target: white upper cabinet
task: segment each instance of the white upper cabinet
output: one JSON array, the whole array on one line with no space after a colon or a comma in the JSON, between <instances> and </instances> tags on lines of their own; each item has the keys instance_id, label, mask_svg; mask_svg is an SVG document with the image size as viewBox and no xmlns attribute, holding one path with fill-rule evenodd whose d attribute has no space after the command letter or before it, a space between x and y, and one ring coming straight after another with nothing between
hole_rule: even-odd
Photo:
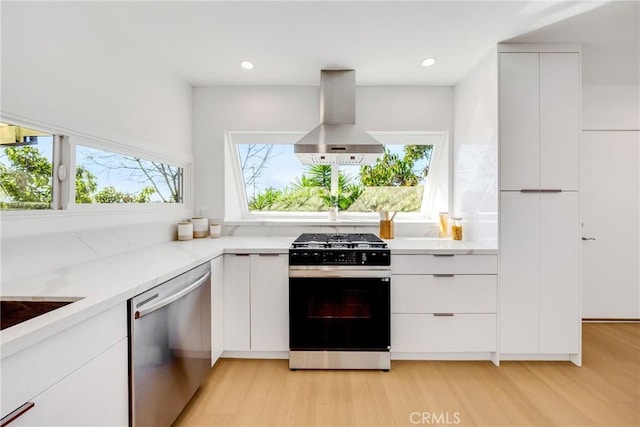
<instances>
[{"instance_id":1,"label":"white upper cabinet","mask_svg":"<svg viewBox=\"0 0 640 427\"><path fill-rule=\"evenodd\" d=\"M500 163L501 191L518 191L524 189L558 189L574 191L578 190L579 176L580 96L580 54L571 52L501 52L500 57Z\"/></svg>"},{"instance_id":2,"label":"white upper cabinet","mask_svg":"<svg viewBox=\"0 0 640 427\"><path fill-rule=\"evenodd\" d=\"M540 188L547 189L578 190L579 179L580 97L580 58L578 53L540 53L540 167Z\"/></svg>"},{"instance_id":3,"label":"white upper cabinet","mask_svg":"<svg viewBox=\"0 0 640 427\"><path fill-rule=\"evenodd\" d=\"M516 190L539 187L539 154L540 150L539 137L539 116L540 112L539 99L539 53L500 53L500 64L499 104L500 112L500 164L501 190Z\"/></svg>"}]
</instances>

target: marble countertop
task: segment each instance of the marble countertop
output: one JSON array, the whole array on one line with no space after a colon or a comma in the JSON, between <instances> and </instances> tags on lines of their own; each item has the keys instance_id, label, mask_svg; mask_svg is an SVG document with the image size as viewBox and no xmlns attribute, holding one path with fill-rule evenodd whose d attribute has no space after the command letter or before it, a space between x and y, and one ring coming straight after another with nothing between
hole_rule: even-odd
<instances>
[{"instance_id":1,"label":"marble countertop","mask_svg":"<svg viewBox=\"0 0 640 427\"><path fill-rule=\"evenodd\" d=\"M286 253L294 237L223 237L216 239L205 238L188 241L174 241L75 265L32 276L23 277L2 283L0 294L3 298L18 297L79 297L83 299L0 332L0 354L5 358L119 304L175 276L225 253ZM469 254L498 254L496 249L484 248L478 244L431 238L417 238L405 237L387 240L393 254L419 254L440 253Z\"/></svg>"}]
</instances>

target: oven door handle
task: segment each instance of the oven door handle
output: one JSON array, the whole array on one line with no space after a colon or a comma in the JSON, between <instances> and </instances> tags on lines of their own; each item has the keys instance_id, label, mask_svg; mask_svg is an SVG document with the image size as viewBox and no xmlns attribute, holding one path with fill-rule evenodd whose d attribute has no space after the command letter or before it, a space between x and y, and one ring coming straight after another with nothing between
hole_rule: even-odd
<instances>
[{"instance_id":1,"label":"oven door handle","mask_svg":"<svg viewBox=\"0 0 640 427\"><path fill-rule=\"evenodd\" d=\"M391 278L391 271L388 269L377 269L355 270L344 270L320 268L316 268L312 269L289 269L289 278Z\"/></svg>"}]
</instances>

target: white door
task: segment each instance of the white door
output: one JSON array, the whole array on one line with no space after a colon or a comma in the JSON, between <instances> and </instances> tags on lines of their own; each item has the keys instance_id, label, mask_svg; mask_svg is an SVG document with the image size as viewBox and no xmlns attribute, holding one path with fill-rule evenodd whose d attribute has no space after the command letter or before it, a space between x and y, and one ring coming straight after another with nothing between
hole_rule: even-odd
<instances>
[{"instance_id":1,"label":"white door","mask_svg":"<svg viewBox=\"0 0 640 427\"><path fill-rule=\"evenodd\" d=\"M540 194L540 305L539 309L540 321L540 353L580 353L581 320L580 305L580 247L579 194L575 192Z\"/></svg>"},{"instance_id":2,"label":"white door","mask_svg":"<svg viewBox=\"0 0 640 427\"><path fill-rule=\"evenodd\" d=\"M587 318L640 318L640 235L639 231L640 167L640 131L584 131L581 138L581 194L582 236L591 240L582 241L582 317Z\"/></svg>"},{"instance_id":3,"label":"white door","mask_svg":"<svg viewBox=\"0 0 640 427\"><path fill-rule=\"evenodd\" d=\"M284 254L256 254L251 256L251 351L289 351L289 294L288 271L288 256Z\"/></svg>"},{"instance_id":4,"label":"white door","mask_svg":"<svg viewBox=\"0 0 640 427\"><path fill-rule=\"evenodd\" d=\"M500 270L499 274L500 288L500 352L505 353L537 353L539 349L539 269L540 247L540 194L534 194L515 192L501 192L500 245Z\"/></svg>"},{"instance_id":5,"label":"white door","mask_svg":"<svg viewBox=\"0 0 640 427\"><path fill-rule=\"evenodd\" d=\"M224 299L223 303L224 307L224 326L223 330L224 348L225 351L250 351L250 256L241 254L228 254L224 256L224 291Z\"/></svg>"},{"instance_id":6,"label":"white door","mask_svg":"<svg viewBox=\"0 0 640 427\"><path fill-rule=\"evenodd\" d=\"M580 101L581 86L580 81L580 55L576 53L540 53L540 146L539 150L540 160L540 188L547 189L578 190L579 176Z\"/></svg>"},{"instance_id":7,"label":"white door","mask_svg":"<svg viewBox=\"0 0 640 427\"><path fill-rule=\"evenodd\" d=\"M540 120L539 53L500 53L500 80L499 93L500 115L500 162L501 190L508 190L535 189L540 188L539 154L540 138L539 130Z\"/></svg>"}]
</instances>

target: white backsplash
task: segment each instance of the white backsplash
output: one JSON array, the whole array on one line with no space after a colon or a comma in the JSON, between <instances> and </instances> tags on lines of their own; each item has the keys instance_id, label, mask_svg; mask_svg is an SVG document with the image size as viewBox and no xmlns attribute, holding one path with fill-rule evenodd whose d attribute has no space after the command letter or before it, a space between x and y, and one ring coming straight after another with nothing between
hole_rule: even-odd
<instances>
[{"instance_id":1,"label":"white backsplash","mask_svg":"<svg viewBox=\"0 0 640 427\"><path fill-rule=\"evenodd\" d=\"M3 238L0 258L2 267L0 278L2 282L83 263L166 242L176 239L176 225L168 222L157 222L114 227L15 237Z\"/></svg>"}]
</instances>

